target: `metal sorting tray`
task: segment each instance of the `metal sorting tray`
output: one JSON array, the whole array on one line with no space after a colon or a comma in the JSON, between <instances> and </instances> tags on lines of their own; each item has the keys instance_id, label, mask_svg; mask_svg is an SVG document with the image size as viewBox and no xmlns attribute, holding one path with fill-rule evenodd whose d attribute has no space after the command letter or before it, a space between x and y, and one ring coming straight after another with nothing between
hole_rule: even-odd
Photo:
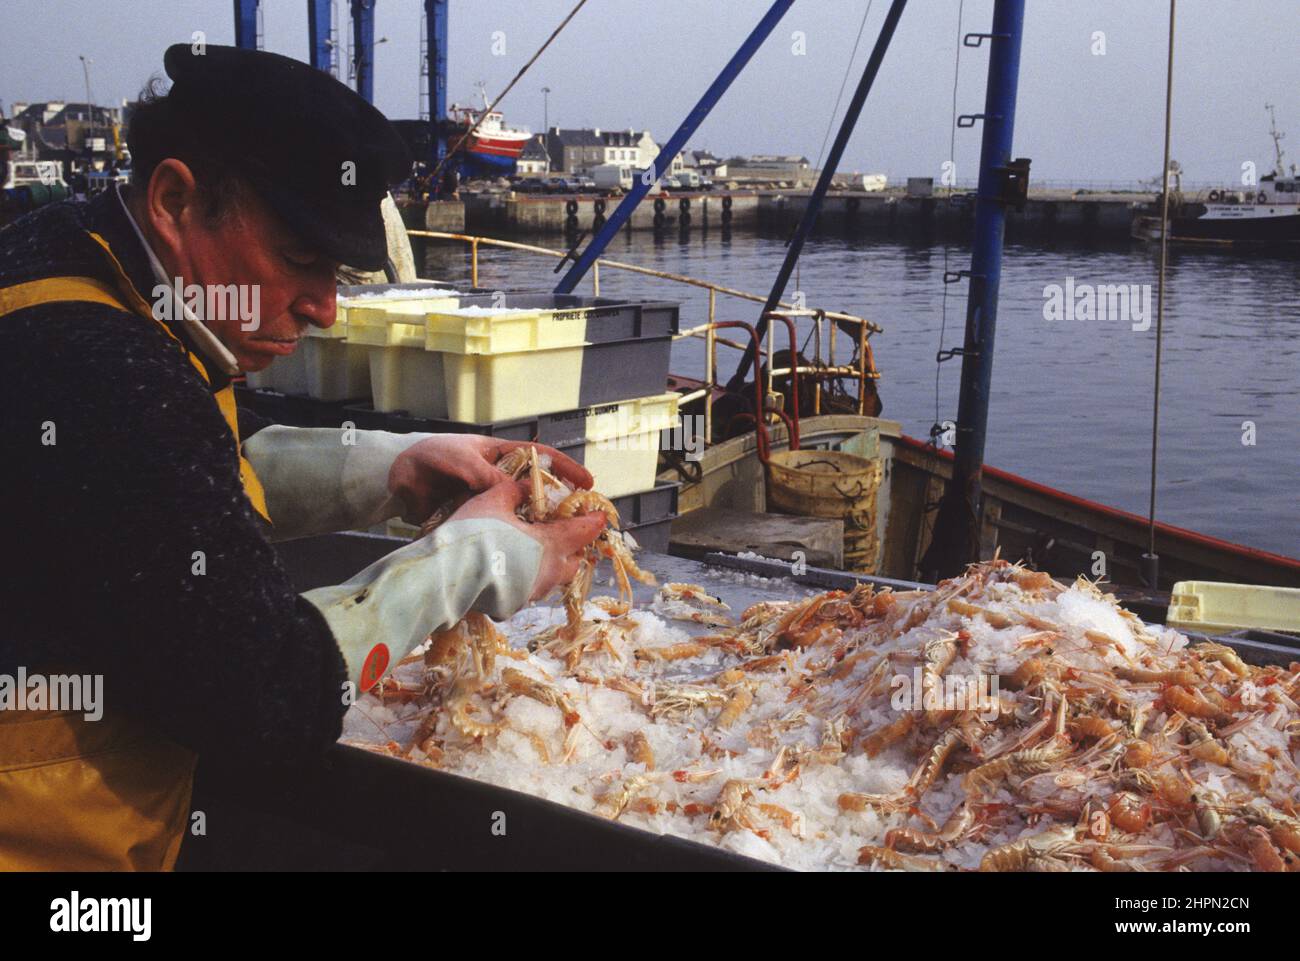
<instances>
[{"instance_id":1,"label":"metal sorting tray","mask_svg":"<svg viewBox=\"0 0 1300 961\"><path fill-rule=\"evenodd\" d=\"M612 822L546 800L346 746L334 746L321 762L295 767L256 768L200 762L192 807L207 812L209 823L224 826L204 837L185 836L178 870L672 870L677 871L780 870L774 866L717 848ZM338 582L403 543L393 538L361 534L336 534L276 545L299 590ZM653 554L641 561L665 581L698 579L702 564ZM647 600L654 590L638 585L638 600Z\"/></svg>"},{"instance_id":2,"label":"metal sorting tray","mask_svg":"<svg viewBox=\"0 0 1300 961\"><path fill-rule=\"evenodd\" d=\"M345 746L335 746L321 762L294 768L233 768L200 761L192 806L224 829L204 837L185 836L178 870L577 870L772 871L779 867L716 848L615 823L531 796ZM847 589L863 581L902 590L933 589L933 585L813 568L794 574L789 563L711 553L704 563L652 553L639 561L663 581L697 582L707 587L722 569L788 580L810 590ZM404 542L398 539L368 534L335 534L276 545L299 591L341 581ZM1218 639L1270 662L1297 658L1296 649L1254 641L1241 632ZM764 585L728 584L718 590L735 610L775 595ZM650 601L655 589L634 583L638 604ZM681 622L683 630L703 632L710 628ZM504 819L505 835L492 831Z\"/></svg>"}]
</instances>

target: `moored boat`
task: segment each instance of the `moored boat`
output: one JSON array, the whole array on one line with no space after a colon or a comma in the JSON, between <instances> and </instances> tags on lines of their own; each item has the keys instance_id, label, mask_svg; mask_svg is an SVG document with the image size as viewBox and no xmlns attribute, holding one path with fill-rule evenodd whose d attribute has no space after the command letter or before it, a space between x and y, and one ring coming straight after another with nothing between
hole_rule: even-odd
<instances>
[{"instance_id":1,"label":"moored boat","mask_svg":"<svg viewBox=\"0 0 1300 961\"><path fill-rule=\"evenodd\" d=\"M1293 164L1289 175L1286 171L1280 143L1283 137L1274 123L1271 132L1275 147L1275 169L1260 179L1257 185L1209 190L1188 199L1177 189L1169 197L1169 243L1300 249L1300 179ZM1136 239L1158 243L1161 238L1161 198L1157 199L1151 210L1135 216L1130 233Z\"/></svg>"}]
</instances>

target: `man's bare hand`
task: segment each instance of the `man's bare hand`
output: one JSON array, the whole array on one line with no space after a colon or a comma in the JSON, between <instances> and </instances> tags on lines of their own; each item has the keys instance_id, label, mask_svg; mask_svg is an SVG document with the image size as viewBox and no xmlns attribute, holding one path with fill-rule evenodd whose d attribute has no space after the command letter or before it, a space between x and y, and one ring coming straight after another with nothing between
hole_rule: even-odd
<instances>
[{"instance_id":1,"label":"man's bare hand","mask_svg":"<svg viewBox=\"0 0 1300 961\"><path fill-rule=\"evenodd\" d=\"M511 482L497 485L465 502L448 521L476 518L492 518L508 523L542 545L543 553L539 571L530 596L530 600L537 600L571 581L576 574L583 550L597 538L606 525L605 515L599 512L581 515L572 518L535 523L525 522L514 513L530 494L526 485Z\"/></svg>"},{"instance_id":2,"label":"man's bare hand","mask_svg":"<svg viewBox=\"0 0 1300 961\"><path fill-rule=\"evenodd\" d=\"M388 484L390 492L399 497L404 507L403 518L412 523L421 523L448 501L485 490L511 480L494 465L505 454L519 447L534 446L540 455L548 455L551 461L551 472L576 488L591 488L593 479L587 470L567 456L549 446L518 441L505 441L479 435L439 434L411 446L395 459L390 469Z\"/></svg>"}]
</instances>

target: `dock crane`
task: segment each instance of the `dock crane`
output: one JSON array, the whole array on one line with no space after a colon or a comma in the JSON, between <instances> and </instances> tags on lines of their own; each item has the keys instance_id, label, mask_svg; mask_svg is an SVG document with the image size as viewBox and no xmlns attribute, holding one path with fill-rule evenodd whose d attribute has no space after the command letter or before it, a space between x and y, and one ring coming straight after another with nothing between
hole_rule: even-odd
<instances>
[{"instance_id":1,"label":"dock crane","mask_svg":"<svg viewBox=\"0 0 1300 961\"><path fill-rule=\"evenodd\" d=\"M420 74L425 86L421 99L427 102L430 137L430 154L426 161L435 168L446 155L448 10L450 0L423 0L423 23ZM360 95L368 102L373 102L375 27L376 0L349 0L352 41L348 75ZM336 0L307 0L310 62L313 67L337 76L339 72L339 32L336 23ZM261 0L233 0L236 46L258 50L262 45Z\"/></svg>"}]
</instances>

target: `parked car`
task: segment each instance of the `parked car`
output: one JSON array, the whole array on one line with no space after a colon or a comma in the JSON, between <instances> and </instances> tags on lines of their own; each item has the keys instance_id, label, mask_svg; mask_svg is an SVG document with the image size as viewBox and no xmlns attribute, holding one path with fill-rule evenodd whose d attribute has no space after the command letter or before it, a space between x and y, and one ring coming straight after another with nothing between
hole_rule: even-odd
<instances>
[{"instance_id":1,"label":"parked car","mask_svg":"<svg viewBox=\"0 0 1300 961\"><path fill-rule=\"evenodd\" d=\"M575 188L577 192L584 193L596 192L597 185L594 179L588 176L580 176L575 179Z\"/></svg>"},{"instance_id":2,"label":"parked car","mask_svg":"<svg viewBox=\"0 0 1300 961\"><path fill-rule=\"evenodd\" d=\"M517 179L512 188L518 193L542 193L546 192L546 182L540 178L530 177L525 177Z\"/></svg>"},{"instance_id":3,"label":"parked car","mask_svg":"<svg viewBox=\"0 0 1300 961\"><path fill-rule=\"evenodd\" d=\"M563 177L551 177L546 180L545 189L545 193L556 194L571 193L575 192L577 188L576 181L571 178Z\"/></svg>"}]
</instances>

